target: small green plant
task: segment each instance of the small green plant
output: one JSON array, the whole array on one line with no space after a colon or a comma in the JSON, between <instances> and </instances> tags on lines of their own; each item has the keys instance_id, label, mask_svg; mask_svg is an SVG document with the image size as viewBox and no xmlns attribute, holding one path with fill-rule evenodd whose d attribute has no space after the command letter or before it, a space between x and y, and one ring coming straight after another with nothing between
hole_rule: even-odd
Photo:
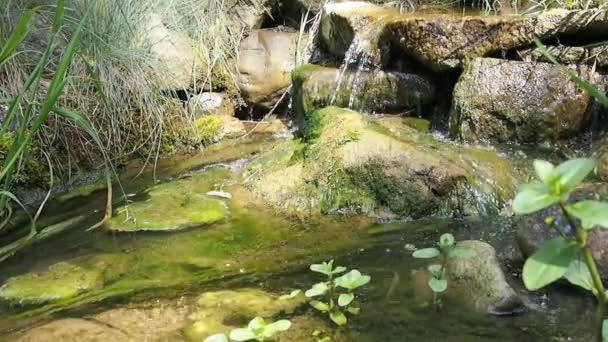
<instances>
[{"instance_id":1,"label":"small green plant","mask_svg":"<svg viewBox=\"0 0 608 342\"><path fill-rule=\"evenodd\" d=\"M427 267L432 276L428 283L429 287L432 291L434 295L433 302L436 306L441 307L441 295L448 289L448 282L446 278L447 265L449 260L455 258L463 258L472 257L476 255L475 251L468 249L456 246L455 240L453 235L449 233L442 234L438 244L438 248L433 247L416 250L413 254L413 257L423 259L440 258L440 263L436 264L432 264Z\"/></svg>"},{"instance_id":2,"label":"small green plant","mask_svg":"<svg viewBox=\"0 0 608 342\"><path fill-rule=\"evenodd\" d=\"M333 267L333 261L310 265L310 270L314 272L320 273L326 276L326 280L315 284L303 294L310 299L310 305L317 310L328 315L331 320L339 326L346 325L348 321L345 312L354 315L359 314L360 309L356 304L355 290L369 283L372 278L368 275L363 275L359 271L354 269L338 277L336 275L341 274L347 271L347 267L341 266ZM281 297L284 299L289 298L293 298L300 295L303 291L295 290L291 294Z\"/></svg>"},{"instance_id":3,"label":"small green plant","mask_svg":"<svg viewBox=\"0 0 608 342\"><path fill-rule=\"evenodd\" d=\"M548 241L525 261L522 275L525 286L530 290L538 290L562 278L593 293L597 299L598 319L598 341L602 340L602 329L608 324L603 321L607 297L601 278L587 242L589 234L593 229L608 228L608 203L591 200L573 202L570 197L576 186L580 184L595 167L594 160L581 158L570 160L556 166L546 161L538 160L534 161L534 168L540 181L523 186L515 198L513 204L513 212L519 215L530 214L556 205L565 224L558 224L558 220L551 216L546 218L545 222L549 228L557 231L560 236Z\"/></svg>"},{"instance_id":4,"label":"small green plant","mask_svg":"<svg viewBox=\"0 0 608 342\"><path fill-rule=\"evenodd\" d=\"M264 341L275 336L278 333L288 330L291 326L291 322L288 320L280 320L276 322L266 323L264 319L260 317L252 319L246 328L241 328L235 329L230 332L229 338L224 334L217 334L207 337L203 342L217 342L240 341Z\"/></svg>"}]
</instances>

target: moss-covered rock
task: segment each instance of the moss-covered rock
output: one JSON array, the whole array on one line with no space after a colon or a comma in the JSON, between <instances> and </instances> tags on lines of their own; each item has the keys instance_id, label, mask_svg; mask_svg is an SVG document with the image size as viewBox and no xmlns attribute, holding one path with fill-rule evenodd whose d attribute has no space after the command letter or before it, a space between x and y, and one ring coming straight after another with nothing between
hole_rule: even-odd
<instances>
[{"instance_id":1,"label":"moss-covered rock","mask_svg":"<svg viewBox=\"0 0 608 342\"><path fill-rule=\"evenodd\" d=\"M204 293L199 297L197 308L191 316L191 323L186 326L183 331L186 338L192 342L204 340L208 336L218 333L228 334L233 329L246 326L249 321L255 317L270 319L281 313L292 314L295 309L305 303L304 298L281 300L266 292L254 289L239 289Z\"/></svg>"},{"instance_id":2,"label":"moss-covered rock","mask_svg":"<svg viewBox=\"0 0 608 342\"><path fill-rule=\"evenodd\" d=\"M77 296L81 293L102 287L104 281L103 274L103 270L89 269L63 262L50 266L47 271L39 273L31 273L9 279L0 289L0 299L8 303L21 305L40 304L57 301Z\"/></svg>"},{"instance_id":3,"label":"moss-covered rock","mask_svg":"<svg viewBox=\"0 0 608 342\"><path fill-rule=\"evenodd\" d=\"M560 67L545 63L509 61L489 58L477 58L469 62L455 87L452 111L450 119L450 128L452 135L459 136L468 141L489 141L505 143L526 143L553 142L574 136L585 128L589 118L588 108L592 100L588 94L578 88L567 73ZM590 74L588 69L582 68L583 78Z\"/></svg>"},{"instance_id":4,"label":"moss-covered rock","mask_svg":"<svg viewBox=\"0 0 608 342\"><path fill-rule=\"evenodd\" d=\"M106 222L107 229L117 231L174 231L213 223L223 220L228 214L228 209L223 201L206 195L206 192L212 190L209 177L202 174L195 174L191 178L173 182L164 183L151 188L145 193L146 198L117 209L118 214Z\"/></svg>"},{"instance_id":5,"label":"moss-covered rock","mask_svg":"<svg viewBox=\"0 0 608 342\"><path fill-rule=\"evenodd\" d=\"M279 148L264 155L244 172L253 191L275 206L303 211L317 210L323 213L359 213L371 215L388 212L400 217L421 217L434 214L452 214L456 212L469 214L498 213L503 201L511 197L516 178L512 165L492 152L467 148L459 148L440 143L428 135L423 134L401 122L397 126L393 120L385 127L382 120L374 120L354 111L332 107L328 107L307 115L305 127L300 131L302 142L286 142ZM470 196L463 196L460 192L467 190Z\"/></svg>"},{"instance_id":6,"label":"moss-covered rock","mask_svg":"<svg viewBox=\"0 0 608 342\"><path fill-rule=\"evenodd\" d=\"M428 76L421 74L409 74L397 72L386 72L378 70L346 70L310 65L303 65L293 72L295 110L300 113L309 113L330 105L357 110L371 112L400 112L412 109L419 109L433 100L435 91L433 80Z\"/></svg>"}]
</instances>

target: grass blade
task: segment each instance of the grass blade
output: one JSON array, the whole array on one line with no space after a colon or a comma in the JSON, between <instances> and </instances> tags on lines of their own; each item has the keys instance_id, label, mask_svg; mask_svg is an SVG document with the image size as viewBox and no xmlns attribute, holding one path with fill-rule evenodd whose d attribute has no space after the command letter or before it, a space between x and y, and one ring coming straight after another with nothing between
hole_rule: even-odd
<instances>
[{"instance_id":1,"label":"grass blade","mask_svg":"<svg viewBox=\"0 0 608 342\"><path fill-rule=\"evenodd\" d=\"M28 34L28 26L29 22L32 17L37 11L39 7L35 7L26 12L20 20L11 34L7 40L4 44L0 53L0 67L12 56L14 52Z\"/></svg>"}]
</instances>

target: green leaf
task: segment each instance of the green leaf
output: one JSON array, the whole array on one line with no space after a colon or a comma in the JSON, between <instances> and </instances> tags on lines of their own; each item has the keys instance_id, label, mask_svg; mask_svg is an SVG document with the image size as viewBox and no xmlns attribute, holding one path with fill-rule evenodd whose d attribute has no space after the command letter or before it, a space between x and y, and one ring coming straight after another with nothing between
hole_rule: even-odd
<instances>
[{"instance_id":1,"label":"green leaf","mask_svg":"<svg viewBox=\"0 0 608 342\"><path fill-rule=\"evenodd\" d=\"M250 321L247 328L248 329L254 332L258 331L262 329L267 325L262 317L256 317Z\"/></svg>"},{"instance_id":2,"label":"green leaf","mask_svg":"<svg viewBox=\"0 0 608 342\"><path fill-rule=\"evenodd\" d=\"M256 335L253 332L248 329L240 328L231 331L229 336L231 340L238 341L247 341L251 340L256 339Z\"/></svg>"},{"instance_id":3,"label":"green leaf","mask_svg":"<svg viewBox=\"0 0 608 342\"><path fill-rule=\"evenodd\" d=\"M269 338L280 332L288 330L291 326L291 322L288 320L279 320L279 321L271 323L267 325L266 326L263 332L263 336Z\"/></svg>"},{"instance_id":4,"label":"green leaf","mask_svg":"<svg viewBox=\"0 0 608 342\"><path fill-rule=\"evenodd\" d=\"M467 258L474 257L477 255L475 251L470 249L460 247L456 247L449 251L448 256L450 258Z\"/></svg>"},{"instance_id":5,"label":"green leaf","mask_svg":"<svg viewBox=\"0 0 608 342\"><path fill-rule=\"evenodd\" d=\"M371 278L369 275L363 275L357 270L351 270L350 272L335 279L335 284L340 287L350 290L353 290L357 288L365 285L370 282Z\"/></svg>"},{"instance_id":6,"label":"green leaf","mask_svg":"<svg viewBox=\"0 0 608 342\"><path fill-rule=\"evenodd\" d=\"M599 226L604 228L608 228L608 203L589 200L584 200L571 205L566 206L567 212L580 220L584 228L589 229L595 226Z\"/></svg>"},{"instance_id":7,"label":"green leaf","mask_svg":"<svg viewBox=\"0 0 608 342\"><path fill-rule=\"evenodd\" d=\"M442 266L438 264L432 264L434 265L430 265L426 268L434 275L432 276L438 277L441 275L442 271Z\"/></svg>"},{"instance_id":8,"label":"green leaf","mask_svg":"<svg viewBox=\"0 0 608 342\"><path fill-rule=\"evenodd\" d=\"M443 279L439 279L432 277L428 282L428 284L432 291L436 293L440 293L444 292L447 288L448 282L447 284L447 280Z\"/></svg>"},{"instance_id":9,"label":"green leaf","mask_svg":"<svg viewBox=\"0 0 608 342\"><path fill-rule=\"evenodd\" d=\"M534 168L538 177L546 186L550 188L558 177L555 171L554 165L549 162L542 160L535 160L533 163Z\"/></svg>"},{"instance_id":10,"label":"green leaf","mask_svg":"<svg viewBox=\"0 0 608 342\"><path fill-rule=\"evenodd\" d=\"M537 290L561 278L567 271L572 261L576 259L577 251L576 244L560 237L551 240L547 242L531 256L526 261L523 268L523 280L527 289L532 290Z\"/></svg>"},{"instance_id":11,"label":"green leaf","mask_svg":"<svg viewBox=\"0 0 608 342\"><path fill-rule=\"evenodd\" d=\"M301 294L302 294L302 291L298 289L297 290L293 290L290 294L286 295L283 295L278 298L281 300L287 300L295 298Z\"/></svg>"},{"instance_id":12,"label":"green leaf","mask_svg":"<svg viewBox=\"0 0 608 342\"><path fill-rule=\"evenodd\" d=\"M337 266L334 270L333 265L333 260L328 261L330 262L324 262L320 264L314 264L310 266L310 271L321 273L326 275L329 276L340 273L346 271L346 268L342 266Z\"/></svg>"},{"instance_id":13,"label":"green leaf","mask_svg":"<svg viewBox=\"0 0 608 342\"><path fill-rule=\"evenodd\" d=\"M513 212L518 215L522 215L532 213L548 207L558 202L559 198L549 193L548 189L544 184L538 183L524 185L516 196L513 202Z\"/></svg>"},{"instance_id":14,"label":"green leaf","mask_svg":"<svg viewBox=\"0 0 608 342\"><path fill-rule=\"evenodd\" d=\"M311 298L309 297L314 297L318 296L323 295L329 290L329 286L325 282L321 282L316 284L310 289L305 292L305 296Z\"/></svg>"},{"instance_id":15,"label":"green leaf","mask_svg":"<svg viewBox=\"0 0 608 342\"><path fill-rule=\"evenodd\" d=\"M354 299L354 294L350 293L346 293L348 294L340 294L339 298L338 299L338 305L343 307L349 305Z\"/></svg>"},{"instance_id":16,"label":"green leaf","mask_svg":"<svg viewBox=\"0 0 608 342\"><path fill-rule=\"evenodd\" d=\"M559 177L559 182L561 186L561 194L565 194L569 193L586 178L589 173L592 172L595 167L595 163L593 159L583 158L579 158L566 161L558 166L555 171Z\"/></svg>"},{"instance_id":17,"label":"green leaf","mask_svg":"<svg viewBox=\"0 0 608 342\"><path fill-rule=\"evenodd\" d=\"M440 246L445 248L446 247L452 246L454 244L455 240L453 235L449 233L445 233L440 236Z\"/></svg>"},{"instance_id":18,"label":"green leaf","mask_svg":"<svg viewBox=\"0 0 608 342\"><path fill-rule=\"evenodd\" d=\"M608 341L608 319L604 319L602 323L602 338L604 342Z\"/></svg>"},{"instance_id":19,"label":"green leaf","mask_svg":"<svg viewBox=\"0 0 608 342\"><path fill-rule=\"evenodd\" d=\"M593 281L589 270L585 263L579 260L575 260L571 262L571 263L564 277L572 284L593 292L594 288Z\"/></svg>"},{"instance_id":20,"label":"green leaf","mask_svg":"<svg viewBox=\"0 0 608 342\"><path fill-rule=\"evenodd\" d=\"M227 342L229 341L227 336L224 334L216 334L208 337L203 341L206 342Z\"/></svg>"},{"instance_id":21,"label":"green leaf","mask_svg":"<svg viewBox=\"0 0 608 342\"><path fill-rule=\"evenodd\" d=\"M347 319L345 315L340 311L338 310L336 310L330 313L330 318L333 322L339 326L342 326L346 324L347 323Z\"/></svg>"},{"instance_id":22,"label":"green leaf","mask_svg":"<svg viewBox=\"0 0 608 342\"><path fill-rule=\"evenodd\" d=\"M360 308L358 307L349 307L345 310L348 312L354 315L358 315L360 312Z\"/></svg>"},{"instance_id":23,"label":"green leaf","mask_svg":"<svg viewBox=\"0 0 608 342\"><path fill-rule=\"evenodd\" d=\"M416 258L432 258L436 257L440 255L440 251L436 248L426 248L417 250L413 253L413 257Z\"/></svg>"},{"instance_id":24,"label":"green leaf","mask_svg":"<svg viewBox=\"0 0 608 342\"><path fill-rule=\"evenodd\" d=\"M310 300L310 305L317 310L323 312L325 312L329 311L329 305L323 302L312 300L311 302Z\"/></svg>"}]
</instances>

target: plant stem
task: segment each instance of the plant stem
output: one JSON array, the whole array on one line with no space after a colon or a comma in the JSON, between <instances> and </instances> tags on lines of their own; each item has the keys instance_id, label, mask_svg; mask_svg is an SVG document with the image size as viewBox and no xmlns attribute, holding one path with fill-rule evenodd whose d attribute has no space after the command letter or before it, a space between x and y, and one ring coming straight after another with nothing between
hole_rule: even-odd
<instances>
[{"instance_id":1,"label":"plant stem","mask_svg":"<svg viewBox=\"0 0 608 342\"><path fill-rule=\"evenodd\" d=\"M596 324L598 325L598 341L602 342L602 323L605 313L605 308L607 300L605 289L595 262L591 252L587 244L587 231L583 229L579 224L578 226L566 210L565 204L562 200L559 204L561 210L568 223L574 231L577 242L587 267L591 275L594 287L596 291L595 295L598 301L597 314L598 315Z\"/></svg>"}]
</instances>

